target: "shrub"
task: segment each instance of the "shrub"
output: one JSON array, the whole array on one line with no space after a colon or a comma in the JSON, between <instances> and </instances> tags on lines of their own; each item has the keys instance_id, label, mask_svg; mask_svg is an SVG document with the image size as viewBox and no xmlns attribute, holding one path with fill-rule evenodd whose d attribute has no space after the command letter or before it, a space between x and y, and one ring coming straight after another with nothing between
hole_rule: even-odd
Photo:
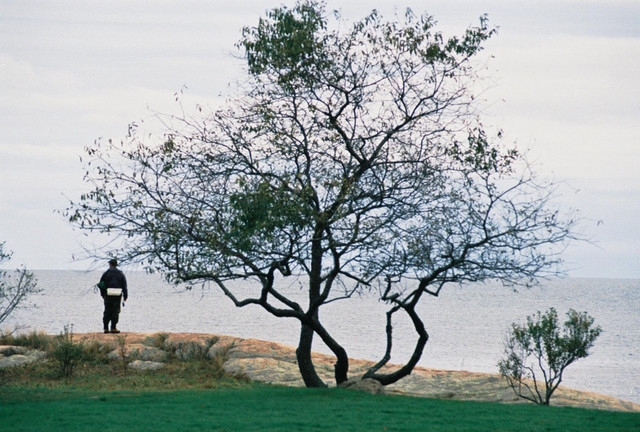
<instances>
[{"instance_id":1,"label":"shrub","mask_svg":"<svg viewBox=\"0 0 640 432\"><path fill-rule=\"evenodd\" d=\"M67 378L72 378L74 367L80 363L84 357L84 346L83 342L77 343L73 341L73 325L65 325L63 333L53 339L50 356L58 363L60 374Z\"/></svg>"},{"instance_id":2,"label":"shrub","mask_svg":"<svg viewBox=\"0 0 640 432\"><path fill-rule=\"evenodd\" d=\"M543 315L539 310L536 315L527 317L525 326L513 323L505 345L506 358L498 363L499 371L506 379L509 385L519 397L543 405L549 405L550 398L561 382L564 370L573 362L589 355L589 350L602 331L600 326L593 327L594 319L585 312L580 313L571 309L567 314L568 319L564 322L562 335L558 323L558 315L555 309L551 308ZM543 393L537 380L540 375L543 379L545 388Z\"/></svg>"},{"instance_id":3,"label":"shrub","mask_svg":"<svg viewBox=\"0 0 640 432\"><path fill-rule=\"evenodd\" d=\"M51 337L42 331L32 331L26 334L0 333L0 345L7 345L22 346L45 351L49 348L51 341Z\"/></svg>"},{"instance_id":4,"label":"shrub","mask_svg":"<svg viewBox=\"0 0 640 432\"><path fill-rule=\"evenodd\" d=\"M117 340L117 350L122 367L123 375L127 376L127 365L128 351L127 346L126 335L118 335Z\"/></svg>"},{"instance_id":5,"label":"shrub","mask_svg":"<svg viewBox=\"0 0 640 432\"><path fill-rule=\"evenodd\" d=\"M83 359L90 363L99 364L105 364L110 362L108 355L115 348L110 344L106 343L102 343L96 340L92 340L88 342L83 344Z\"/></svg>"}]
</instances>

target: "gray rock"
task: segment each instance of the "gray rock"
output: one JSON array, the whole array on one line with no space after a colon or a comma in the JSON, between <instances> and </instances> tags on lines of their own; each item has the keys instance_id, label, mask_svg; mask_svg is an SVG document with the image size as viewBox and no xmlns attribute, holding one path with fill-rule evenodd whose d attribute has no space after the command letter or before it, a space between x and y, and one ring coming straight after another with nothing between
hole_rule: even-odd
<instances>
[{"instance_id":1,"label":"gray rock","mask_svg":"<svg viewBox=\"0 0 640 432\"><path fill-rule=\"evenodd\" d=\"M178 343L175 348L175 354L178 359L183 360L196 359L201 358L205 358L207 354L205 346L197 342L193 341L187 341Z\"/></svg>"},{"instance_id":2,"label":"gray rock","mask_svg":"<svg viewBox=\"0 0 640 432\"><path fill-rule=\"evenodd\" d=\"M0 368L13 367L19 366L30 363L34 360L26 355L17 354L0 359Z\"/></svg>"},{"instance_id":3,"label":"gray rock","mask_svg":"<svg viewBox=\"0 0 640 432\"><path fill-rule=\"evenodd\" d=\"M47 353L43 351L32 349L31 349L27 351L25 355L27 355L33 361L37 361L47 356Z\"/></svg>"},{"instance_id":4,"label":"gray rock","mask_svg":"<svg viewBox=\"0 0 640 432\"><path fill-rule=\"evenodd\" d=\"M109 359L114 360L121 360L122 358L120 351L121 350L116 349L116 350L111 351L107 356ZM128 354L125 356L128 357Z\"/></svg>"},{"instance_id":5,"label":"gray rock","mask_svg":"<svg viewBox=\"0 0 640 432\"><path fill-rule=\"evenodd\" d=\"M136 360L128 364L132 369L143 370L157 370L162 368L165 366L163 363L151 361Z\"/></svg>"},{"instance_id":6,"label":"gray rock","mask_svg":"<svg viewBox=\"0 0 640 432\"><path fill-rule=\"evenodd\" d=\"M456 395L454 392L450 391L445 391L447 392L435 393L431 396L437 399L453 399Z\"/></svg>"},{"instance_id":7,"label":"gray rock","mask_svg":"<svg viewBox=\"0 0 640 432\"><path fill-rule=\"evenodd\" d=\"M209 348L209 349L207 353L207 357L210 359L217 358L215 357L227 355L231 347L230 345L214 345Z\"/></svg>"},{"instance_id":8,"label":"gray rock","mask_svg":"<svg viewBox=\"0 0 640 432\"><path fill-rule=\"evenodd\" d=\"M3 352L5 354L0 354L0 368L19 366L32 363L46 357L46 353L42 351L31 349L24 347L9 347L12 348L18 348L17 350L9 349L5 345Z\"/></svg>"},{"instance_id":9,"label":"gray rock","mask_svg":"<svg viewBox=\"0 0 640 432\"><path fill-rule=\"evenodd\" d=\"M358 378L354 378L340 384L339 387L351 390L361 391L372 394L385 394L384 386L379 382L373 379L369 378L362 379Z\"/></svg>"},{"instance_id":10,"label":"gray rock","mask_svg":"<svg viewBox=\"0 0 640 432\"><path fill-rule=\"evenodd\" d=\"M144 348L138 352L140 359L145 361L160 362L166 360L169 354L165 351L159 348Z\"/></svg>"},{"instance_id":11,"label":"gray rock","mask_svg":"<svg viewBox=\"0 0 640 432\"><path fill-rule=\"evenodd\" d=\"M122 355L124 350L125 359L134 358L138 358L140 351L146 348L143 344L129 343L125 343L123 347L117 346L107 355L109 359L116 360L122 360Z\"/></svg>"}]
</instances>

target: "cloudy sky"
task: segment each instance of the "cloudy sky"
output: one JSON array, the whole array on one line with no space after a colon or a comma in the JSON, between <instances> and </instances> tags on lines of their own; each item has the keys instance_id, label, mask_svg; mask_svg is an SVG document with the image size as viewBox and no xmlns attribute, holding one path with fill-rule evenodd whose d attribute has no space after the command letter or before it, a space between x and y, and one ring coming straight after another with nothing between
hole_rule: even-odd
<instances>
[{"instance_id":1,"label":"cloudy sky","mask_svg":"<svg viewBox=\"0 0 640 432\"><path fill-rule=\"evenodd\" d=\"M0 0L0 237L14 253L10 268L22 264L32 269L85 269L90 263L73 260L87 240L56 213L84 190L80 160L84 146L101 137L122 138L130 122L152 118L155 111L169 112L175 109L173 94L185 88L188 100L214 107L226 92L227 84L241 75L243 66L233 56L242 26L253 25L266 10L292 1L197 0L177 1L151 0L71 1ZM406 7L434 15L445 34L458 33L487 13L492 24L500 27L498 35L487 44L485 54L493 56L486 73L489 78L483 123L502 128L509 139L528 152L542 174L563 182L561 198L565 206L579 209L583 219L581 229L593 242L573 244L564 254L570 276L640 278L640 2L634 0L476 1L449 0L409 1L370 0L366 1L326 1L329 9L340 8L347 18L359 18L374 7L387 16Z\"/></svg>"}]
</instances>

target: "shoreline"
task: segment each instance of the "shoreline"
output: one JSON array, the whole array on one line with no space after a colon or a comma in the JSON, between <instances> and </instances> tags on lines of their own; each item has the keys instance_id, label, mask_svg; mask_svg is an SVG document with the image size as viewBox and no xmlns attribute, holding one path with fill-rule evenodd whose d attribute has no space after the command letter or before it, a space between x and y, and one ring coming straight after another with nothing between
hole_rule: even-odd
<instances>
[{"instance_id":1,"label":"shoreline","mask_svg":"<svg viewBox=\"0 0 640 432\"><path fill-rule=\"evenodd\" d=\"M279 343L255 339L203 333L187 333L155 332L151 333L123 332L119 334L86 333L74 335L80 340L96 340L100 342L116 343L118 336L126 338L127 349L131 352L143 349L145 340L159 334L167 335L167 343L194 342L203 344L213 337L219 338L213 348L228 348L227 359L224 364L225 370L230 373L243 374L253 381L289 386L304 387L296 362L295 347ZM412 374L391 385L385 387L385 393L390 394L457 400L468 400L507 403L530 403L516 396L500 375L496 374L432 369L419 366L415 368ZM640 412L640 404L593 392L572 389L560 386L551 398L551 405L632 412ZM321 379L330 386L334 386L333 375L334 357L326 354L312 353L317 372ZM350 378L356 378L364 373L375 362L350 358ZM386 369L393 369L395 365L388 365Z\"/></svg>"}]
</instances>

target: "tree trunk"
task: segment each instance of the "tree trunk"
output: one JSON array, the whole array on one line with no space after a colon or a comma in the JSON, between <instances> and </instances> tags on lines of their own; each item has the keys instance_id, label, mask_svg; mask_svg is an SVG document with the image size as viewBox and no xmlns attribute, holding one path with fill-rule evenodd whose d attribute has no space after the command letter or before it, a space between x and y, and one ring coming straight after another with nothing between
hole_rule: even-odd
<instances>
[{"instance_id":1,"label":"tree trunk","mask_svg":"<svg viewBox=\"0 0 640 432\"><path fill-rule=\"evenodd\" d=\"M411 357L407 363L399 369L391 373L385 374L380 374L376 373L377 369L372 369L363 376L366 378L371 378L377 380L383 385L388 385L396 382L402 378L410 374L420 359L429 337L424 326L424 323L422 322L412 306L403 308L407 314L411 317L415 329L418 334L418 339L414 348L414 351ZM391 336L391 330L390 321L388 321L387 332L390 339ZM389 338L388 342L390 345L391 341ZM378 368L378 369L382 366L380 363Z\"/></svg>"},{"instance_id":2,"label":"tree trunk","mask_svg":"<svg viewBox=\"0 0 640 432\"><path fill-rule=\"evenodd\" d=\"M338 385L348 380L348 376L349 364L347 352L340 345L336 345L336 349L332 349L332 350L336 356L336 362L334 365L334 374L337 386Z\"/></svg>"},{"instance_id":3,"label":"tree trunk","mask_svg":"<svg viewBox=\"0 0 640 432\"><path fill-rule=\"evenodd\" d=\"M346 351L329 333L320 323L317 319L314 322L314 330L322 339L329 349L333 352L336 357L336 362L334 365L334 375L337 386L338 385L348 380L349 360L348 355Z\"/></svg>"},{"instance_id":4,"label":"tree trunk","mask_svg":"<svg viewBox=\"0 0 640 432\"><path fill-rule=\"evenodd\" d=\"M315 370L312 359L312 345L314 334L316 330L314 326L319 323L318 312L320 293L323 248L322 247L322 239L323 229L321 225L317 225L315 229L311 247L311 270L309 274L309 308L306 319L310 321L302 321L300 337L296 355L300 372L307 387L326 387L326 385L320 378Z\"/></svg>"},{"instance_id":5,"label":"tree trunk","mask_svg":"<svg viewBox=\"0 0 640 432\"><path fill-rule=\"evenodd\" d=\"M326 385L317 374L311 356L314 332L312 328L302 323L301 328L300 337L298 346L296 350L296 356L300 373L307 388L308 387L326 387Z\"/></svg>"}]
</instances>

